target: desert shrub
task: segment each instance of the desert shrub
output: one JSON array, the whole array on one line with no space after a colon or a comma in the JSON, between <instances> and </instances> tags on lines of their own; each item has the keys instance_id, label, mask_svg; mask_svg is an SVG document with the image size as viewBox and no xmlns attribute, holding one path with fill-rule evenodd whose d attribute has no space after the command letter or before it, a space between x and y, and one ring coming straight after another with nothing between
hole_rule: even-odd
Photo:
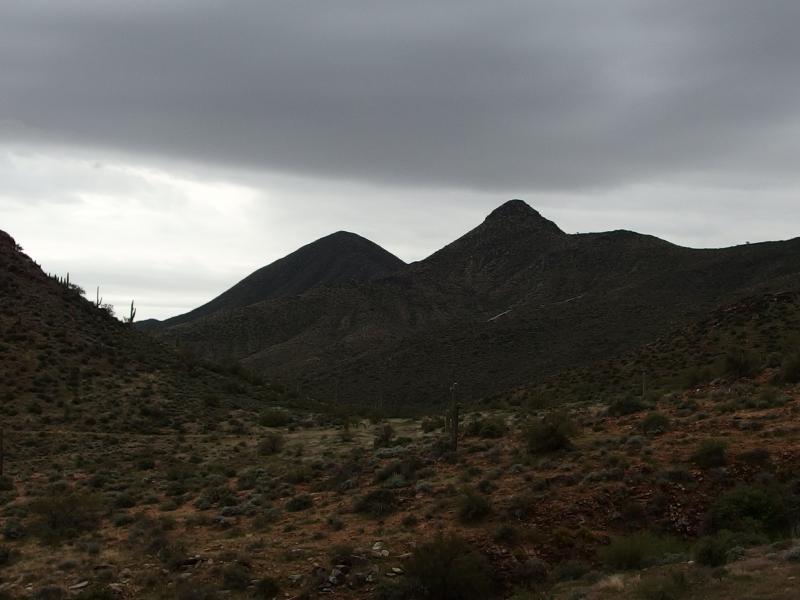
<instances>
[{"instance_id":1,"label":"desert shrub","mask_svg":"<svg viewBox=\"0 0 800 600\"><path fill-rule=\"evenodd\" d=\"M287 470L283 477L286 482L293 484L299 484L308 482L312 476L312 471L307 465L301 464L300 465L296 465Z\"/></svg>"},{"instance_id":2,"label":"desert shrub","mask_svg":"<svg viewBox=\"0 0 800 600\"><path fill-rule=\"evenodd\" d=\"M263 600L270 600L276 597L280 594L280 586L275 578L269 577L264 577L256 582L254 593L255 598Z\"/></svg>"},{"instance_id":3,"label":"desert shrub","mask_svg":"<svg viewBox=\"0 0 800 600\"><path fill-rule=\"evenodd\" d=\"M506 434L507 430L505 421L500 417L488 417L479 422L480 423L477 434L480 437L490 439L496 439L501 438Z\"/></svg>"},{"instance_id":4,"label":"desert shrub","mask_svg":"<svg viewBox=\"0 0 800 600\"><path fill-rule=\"evenodd\" d=\"M391 463L379 471L376 476L376 481L380 482L384 482L395 476L400 476L406 481L414 481L417 477L417 472L424 466L418 457L409 457L404 459L397 461Z\"/></svg>"},{"instance_id":5,"label":"desert shrub","mask_svg":"<svg viewBox=\"0 0 800 600\"><path fill-rule=\"evenodd\" d=\"M640 569L651 564L663 556L680 552L682 548L679 543L671 538L662 537L648 532L641 532L632 535L613 539L609 545L599 550L599 558L610 568L620 570L631 570Z\"/></svg>"},{"instance_id":6,"label":"desert shrub","mask_svg":"<svg viewBox=\"0 0 800 600\"><path fill-rule=\"evenodd\" d=\"M723 358L723 363L722 368L725 375L734 378L741 378L750 377L755 374L759 367L757 357L747 349L738 347L728 349Z\"/></svg>"},{"instance_id":7,"label":"desert shrub","mask_svg":"<svg viewBox=\"0 0 800 600\"><path fill-rule=\"evenodd\" d=\"M723 531L711 536L707 536L700 539L696 544L694 550L694 556L697 563L709 567L719 567L728 563L729 557L729 552L734 546L731 533L727 531Z\"/></svg>"},{"instance_id":8,"label":"desert shrub","mask_svg":"<svg viewBox=\"0 0 800 600\"><path fill-rule=\"evenodd\" d=\"M169 538L169 533L174 527L174 521L167 518L155 519L147 518L140 519L129 531L128 543L131 547L148 555L155 557L171 570L177 570L187 558L187 552L182 544Z\"/></svg>"},{"instance_id":9,"label":"desert shrub","mask_svg":"<svg viewBox=\"0 0 800 600\"><path fill-rule=\"evenodd\" d=\"M699 467L703 469L709 469L724 466L727 461L727 443L716 440L708 440L701 443L700 445L691 456L691 461Z\"/></svg>"},{"instance_id":10,"label":"desert shrub","mask_svg":"<svg viewBox=\"0 0 800 600\"><path fill-rule=\"evenodd\" d=\"M459 495L458 504L458 517L461 522L466 524L475 523L481 521L491 512L489 503L486 497L472 490L466 490Z\"/></svg>"},{"instance_id":11,"label":"desert shrub","mask_svg":"<svg viewBox=\"0 0 800 600\"><path fill-rule=\"evenodd\" d=\"M375 429L373 443L375 448L383 448L392 445L392 441L395 436L395 430L390 424L384 423Z\"/></svg>"},{"instance_id":12,"label":"desert shrub","mask_svg":"<svg viewBox=\"0 0 800 600\"><path fill-rule=\"evenodd\" d=\"M780 375L782 380L787 383L800 383L800 354L795 354L786 358L783 362Z\"/></svg>"},{"instance_id":13,"label":"desert shrub","mask_svg":"<svg viewBox=\"0 0 800 600\"><path fill-rule=\"evenodd\" d=\"M260 455L264 456L277 454L284 448L284 439L282 435L276 432L269 432L258 442L258 451Z\"/></svg>"},{"instance_id":14,"label":"desert shrub","mask_svg":"<svg viewBox=\"0 0 800 600\"><path fill-rule=\"evenodd\" d=\"M231 489L224 484L216 486L212 486L208 488L199 496L195 502L195 507L200 510L208 510L213 506L217 506L221 507L237 505L238 499Z\"/></svg>"},{"instance_id":15,"label":"desert shrub","mask_svg":"<svg viewBox=\"0 0 800 600\"><path fill-rule=\"evenodd\" d=\"M39 536L45 543L56 544L95 530L99 527L102 507L101 500L96 496L72 490L51 490L48 495L29 502L29 509L34 518L32 529L33 533Z\"/></svg>"},{"instance_id":16,"label":"desert shrub","mask_svg":"<svg viewBox=\"0 0 800 600\"><path fill-rule=\"evenodd\" d=\"M11 563L12 557L12 553L11 549L5 546L0 546L0 567L6 566Z\"/></svg>"},{"instance_id":17,"label":"desert shrub","mask_svg":"<svg viewBox=\"0 0 800 600\"><path fill-rule=\"evenodd\" d=\"M507 433L507 428L504 419L498 416L493 417L479 418L475 418L468 422L464 429L464 435L474 437L480 437L488 439L497 439L502 437Z\"/></svg>"},{"instance_id":18,"label":"desert shrub","mask_svg":"<svg viewBox=\"0 0 800 600\"><path fill-rule=\"evenodd\" d=\"M367 514L375 518L381 518L394 513L397 507L397 497L391 490L385 489L378 489L370 492L359 499L354 507L356 512Z\"/></svg>"},{"instance_id":19,"label":"desert shrub","mask_svg":"<svg viewBox=\"0 0 800 600\"><path fill-rule=\"evenodd\" d=\"M68 596L67 592L62 588L58 586L48 585L49 586L42 587L33 592L30 598L33 600L65 600Z\"/></svg>"},{"instance_id":20,"label":"desert shrub","mask_svg":"<svg viewBox=\"0 0 800 600\"><path fill-rule=\"evenodd\" d=\"M528 492L512 497L508 509L508 513L510 517L519 520L524 520L529 518L533 513L540 500L533 494Z\"/></svg>"},{"instance_id":21,"label":"desert shrub","mask_svg":"<svg viewBox=\"0 0 800 600\"><path fill-rule=\"evenodd\" d=\"M668 417L662 413L656 412L650 412L643 420L641 425L642 429L645 434L654 435L662 434L668 430L670 426L670 422Z\"/></svg>"},{"instance_id":22,"label":"desert shrub","mask_svg":"<svg viewBox=\"0 0 800 600\"><path fill-rule=\"evenodd\" d=\"M568 560L557 564L552 573L552 579L557 582L568 581L575 581L587 575L592 569L591 565L579 560Z\"/></svg>"},{"instance_id":23,"label":"desert shrub","mask_svg":"<svg viewBox=\"0 0 800 600\"><path fill-rule=\"evenodd\" d=\"M514 527L508 524L501 524L496 528L493 538L497 543L508 544L515 544L519 539L519 533Z\"/></svg>"},{"instance_id":24,"label":"desert shrub","mask_svg":"<svg viewBox=\"0 0 800 600\"><path fill-rule=\"evenodd\" d=\"M286 427L291 421L291 416L287 411L273 408L271 409L267 409L261 412L258 419L259 425L267 427Z\"/></svg>"},{"instance_id":25,"label":"desert shrub","mask_svg":"<svg viewBox=\"0 0 800 600\"><path fill-rule=\"evenodd\" d=\"M240 562L235 562L224 567L222 571L222 582L225 588L229 590L242 591L246 590L250 584L252 577L251 570L247 565Z\"/></svg>"},{"instance_id":26,"label":"desert shrub","mask_svg":"<svg viewBox=\"0 0 800 600\"><path fill-rule=\"evenodd\" d=\"M309 509L313 506L313 499L308 495L304 494L293 497L289 500L286 505L286 510L289 512L297 512Z\"/></svg>"},{"instance_id":27,"label":"desert shrub","mask_svg":"<svg viewBox=\"0 0 800 600\"><path fill-rule=\"evenodd\" d=\"M771 456L769 450L759 447L744 452L738 456L744 462L754 465L764 466L769 464Z\"/></svg>"},{"instance_id":28,"label":"desert shrub","mask_svg":"<svg viewBox=\"0 0 800 600\"><path fill-rule=\"evenodd\" d=\"M645 410L646 406L644 402L639 397L624 397L616 400L611 403L608 408L608 415L615 417L628 416Z\"/></svg>"},{"instance_id":29,"label":"desert shrub","mask_svg":"<svg viewBox=\"0 0 800 600\"><path fill-rule=\"evenodd\" d=\"M431 417L429 418L423 419L420 425L421 429L425 433L429 433L438 430L442 429L444 426L444 419L440 417Z\"/></svg>"},{"instance_id":30,"label":"desert shrub","mask_svg":"<svg viewBox=\"0 0 800 600\"><path fill-rule=\"evenodd\" d=\"M422 593L417 596L440 600L485 600L493 596L493 584L489 567L486 559L463 540L457 537L447 537L439 536L431 542L418 546L404 563L409 586Z\"/></svg>"},{"instance_id":31,"label":"desert shrub","mask_svg":"<svg viewBox=\"0 0 800 600\"><path fill-rule=\"evenodd\" d=\"M206 584L194 582L182 582L175 588L174 595L175 600L216 600L220 597L216 590Z\"/></svg>"},{"instance_id":32,"label":"desert shrub","mask_svg":"<svg viewBox=\"0 0 800 600\"><path fill-rule=\"evenodd\" d=\"M356 550L351 544L336 544L328 552L329 563L333 566L342 565L351 566L353 563Z\"/></svg>"},{"instance_id":33,"label":"desert shrub","mask_svg":"<svg viewBox=\"0 0 800 600\"><path fill-rule=\"evenodd\" d=\"M2 532L5 539L9 541L17 541L23 539L27 536L28 532L20 520L16 518L7 518L2 528Z\"/></svg>"},{"instance_id":34,"label":"desert shrub","mask_svg":"<svg viewBox=\"0 0 800 600\"><path fill-rule=\"evenodd\" d=\"M642 578L639 584L636 588L636 597L642 600L680 600L689 594L695 586L690 577L682 571L661 575L653 575Z\"/></svg>"},{"instance_id":35,"label":"desert shrub","mask_svg":"<svg viewBox=\"0 0 800 600\"><path fill-rule=\"evenodd\" d=\"M772 535L780 534L790 527L791 515L784 490L778 485L767 486L741 486L720 496L711 506L708 513L708 520L710 528L714 531L722 530L760 532Z\"/></svg>"},{"instance_id":36,"label":"desert shrub","mask_svg":"<svg viewBox=\"0 0 800 600\"><path fill-rule=\"evenodd\" d=\"M525 428L524 437L528 452L535 455L550 453L571 448L572 444L571 439L576 434L576 427L567 414L563 412L554 412L548 414L542 419L531 423Z\"/></svg>"}]
</instances>

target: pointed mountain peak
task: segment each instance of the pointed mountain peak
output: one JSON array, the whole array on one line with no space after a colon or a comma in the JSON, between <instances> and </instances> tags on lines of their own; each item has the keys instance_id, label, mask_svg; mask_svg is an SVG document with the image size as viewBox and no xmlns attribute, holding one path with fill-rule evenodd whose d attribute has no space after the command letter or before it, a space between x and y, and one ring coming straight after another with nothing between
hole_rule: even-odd
<instances>
[{"instance_id":1,"label":"pointed mountain peak","mask_svg":"<svg viewBox=\"0 0 800 600\"><path fill-rule=\"evenodd\" d=\"M545 218L537 211L522 200L514 199L503 204L492 212L485 220L485 224L524 224L525 226L553 232L554 233L563 233L563 231L553 222Z\"/></svg>"}]
</instances>

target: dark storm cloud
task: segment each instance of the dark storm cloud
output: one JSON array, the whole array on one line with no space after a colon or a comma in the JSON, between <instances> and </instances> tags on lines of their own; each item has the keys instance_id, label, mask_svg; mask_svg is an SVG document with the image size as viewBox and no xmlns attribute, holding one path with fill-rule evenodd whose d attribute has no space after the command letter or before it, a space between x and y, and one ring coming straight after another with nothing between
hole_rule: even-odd
<instances>
[{"instance_id":1,"label":"dark storm cloud","mask_svg":"<svg viewBox=\"0 0 800 600\"><path fill-rule=\"evenodd\" d=\"M281 170L307 176L345 178L397 184L531 190L610 187L642 181L736 179L745 184L794 180L800 128L800 78L798 73L800 4L794 0L687 0L435 2L416 0L263 1L195 1L5 0L0 7L0 135L8 140L59 142L258 170Z\"/></svg>"}]
</instances>

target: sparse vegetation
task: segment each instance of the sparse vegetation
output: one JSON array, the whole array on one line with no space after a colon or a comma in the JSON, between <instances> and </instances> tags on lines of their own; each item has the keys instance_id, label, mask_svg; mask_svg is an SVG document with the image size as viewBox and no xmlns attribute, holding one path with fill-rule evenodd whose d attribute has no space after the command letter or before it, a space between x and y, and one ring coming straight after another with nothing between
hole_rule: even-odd
<instances>
[{"instance_id":1,"label":"sparse vegetation","mask_svg":"<svg viewBox=\"0 0 800 600\"><path fill-rule=\"evenodd\" d=\"M648 532L641 532L631 535L614 539L608 546L601 549L599 553L601 560L610 568L620 570L630 570L643 568L668 555L680 553L683 549L680 543L671 538L661 536Z\"/></svg>"},{"instance_id":2,"label":"sparse vegetation","mask_svg":"<svg viewBox=\"0 0 800 600\"><path fill-rule=\"evenodd\" d=\"M724 466L727 462L727 443L716 440L708 440L701 443L694 452L691 457L692 462L696 464L699 468L708 469Z\"/></svg>"},{"instance_id":3,"label":"sparse vegetation","mask_svg":"<svg viewBox=\"0 0 800 600\"><path fill-rule=\"evenodd\" d=\"M412 593L405 598L412 598L420 594L424 597L435 598L442 600L486 600L494 595L494 587L487 561L465 541L455 536L441 536L428 543L419 546L405 562L404 566L408 579L405 587Z\"/></svg>"},{"instance_id":4,"label":"sparse vegetation","mask_svg":"<svg viewBox=\"0 0 800 600\"><path fill-rule=\"evenodd\" d=\"M258 453L264 456L273 455L282 451L284 447L284 439L282 435L276 432L267 432L258 443Z\"/></svg>"},{"instance_id":5,"label":"sparse vegetation","mask_svg":"<svg viewBox=\"0 0 800 600\"><path fill-rule=\"evenodd\" d=\"M571 448L572 444L572 437L576 434L577 428L567 414L562 412L552 412L541 419L534 421L527 426L524 432L524 437L528 452L535 455L540 454L545 454Z\"/></svg>"}]
</instances>

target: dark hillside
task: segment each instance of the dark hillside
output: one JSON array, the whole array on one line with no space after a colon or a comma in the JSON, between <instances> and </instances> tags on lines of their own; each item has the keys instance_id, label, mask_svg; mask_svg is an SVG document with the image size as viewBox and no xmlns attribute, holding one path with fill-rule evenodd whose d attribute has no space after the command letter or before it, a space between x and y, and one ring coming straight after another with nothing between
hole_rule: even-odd
<instances>
[{"instance_id":1,"label":"dark hillside","mask_svg":"<svg viewBox=\"0 0 800 600\"><path fill-rule=\"evenodd\" d=\"M442 400L453 381L459 381L464 398L475 399L547 378L562 371L626 353L669 332L700 319L715 308L755 294L800 288L800 239L715 250L698 250L680 247L653 237L626 231L569 235L521 201L510 201L493 212L481 225L425 260L369 282L312 288L301 294L276 298L168 329L163 335L204 355L238 361L258 371L269 372L281 382L321 400L388 405L425 404Z\"/></svg>"},{"instance_id":2,"label":"dark hillside","mask_svg":"<svg viewBox=\"0 0 800 600\"><path fill-rule=\"evenodd\" d=\"M256 271L222 294L204 305L188 313L174 317L163 322L147 321L145 328L167 327L193 321L220 311L240 308L269 299L298 295L316 287L357 282L364 282L390 274L404 266L403 261L367 239L352 233L341 231L320 239L303 247L289 255Z\"/></svg>"},{"instance_id":3,"label":"dark hillside","mask_svg":"<svg viewBox=\"0 0 800 600\"><path fill-rule=\"evenodd\" d=\"M22 251L8 234L0 232L0 388L2 424L24 429L55 428L95 431L148 431L201 427L218 420L232 408L255 406L263 391L230 371L211 365L205 365L178 354L152 338L124 324L82 296L78 287L49 277Z\"/></svg>"}]
</instances>

